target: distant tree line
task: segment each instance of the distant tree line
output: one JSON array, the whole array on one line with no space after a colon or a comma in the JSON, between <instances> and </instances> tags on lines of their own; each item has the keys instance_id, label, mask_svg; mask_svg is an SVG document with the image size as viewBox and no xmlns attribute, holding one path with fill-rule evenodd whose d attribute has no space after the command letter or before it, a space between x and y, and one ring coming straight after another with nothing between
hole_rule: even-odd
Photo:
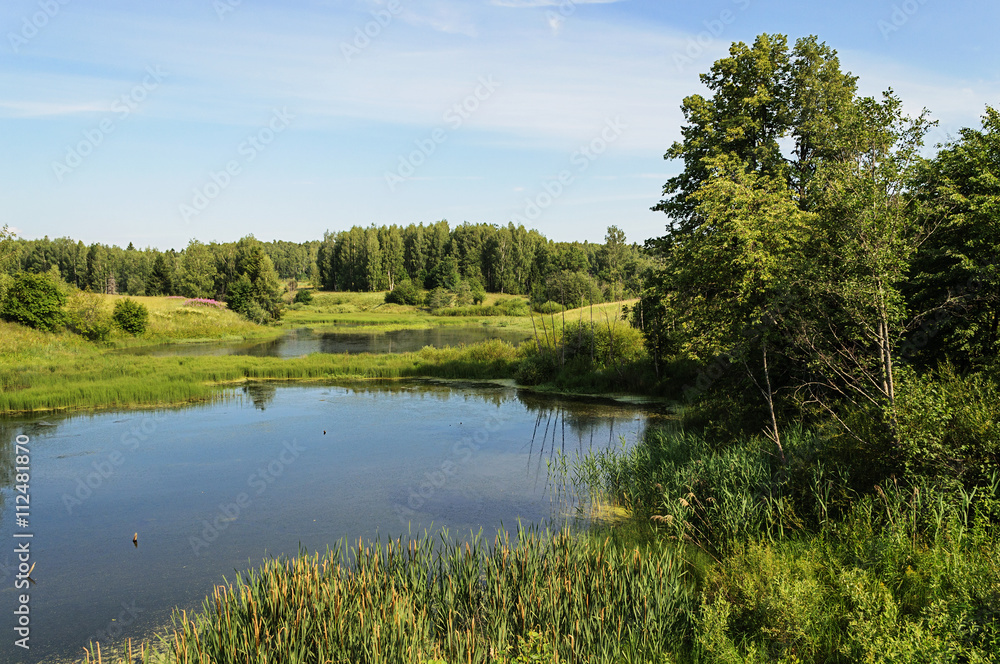
<instances>
[{"instance_id":1,"label":"distant tree line","mask_svg":"<svg viewBox=\"0 0 1000 664\"><path fill-rule=\"evenodd\" d=\"M489 292L529 295L536 301L552 300L568 305L619 297L640 290L641 276L650 263L637 244L627 244L624 232L614 226L609 227L604 244L584 242L556 242L522 226L467 223L451 228L446 220L426 225L354 227L337 233L326 233L317 253L319 280L325 290L370 291L392 290L405 281L419 288L456 290L464 282Z\"/></svg>"},{"instance_id":2,"label":"distant tree line","mask_svg":"<svg viewBox=\"0 0 1000 664\"><path fill-rule=\"evenodd\" d=\"M447 221L425 224L359 227L325 234L323 239L299 243L284 241L262 242L250 235L231 243L205 243L192 239L183 250L109 246L98 242L90 245L68 238L27 240L8 237L4 273L48 273L70 285L93 292L143 296L172 295L230 300L235 287L241 299L248 290L245 275L257 293L257 306L251 313L258 318L272 308L270 291L280 290L280 281L308 281L325 290L358 291L392 290L405 281L413 288L458 290L464 282L469 290L528 295L540 302L552 300L568 305L616 297L640 291L641 277L649 262L637 244L627 244L624 232L612 225L603 244L583 242L555 242L522 226L467 223L451 228Z\"/></svg>"}]
</instances>

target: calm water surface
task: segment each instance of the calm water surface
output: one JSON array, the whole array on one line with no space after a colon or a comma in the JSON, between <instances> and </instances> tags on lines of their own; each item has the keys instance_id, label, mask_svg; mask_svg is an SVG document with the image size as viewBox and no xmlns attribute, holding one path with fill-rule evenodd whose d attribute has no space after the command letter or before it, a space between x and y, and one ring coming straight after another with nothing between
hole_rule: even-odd
<instances>
[{"instance_id":1,"label":"calm water surface","mask_svg":"<svg viewBox=\"0 0 1000 664\"><path fill-rule=\"evenodd\" d=\"M417 351L426 346L441 347L476 343L491 339L500 339L516 345L530 337L527 333L490 326L462 326L421 329L409 329L384 332L361 331L341 332L316 332L306 328L290 331L278 339L253 342L211 342L192 344L168 344L129 349L125 353L158 356L223 355L245 355L290 358L316 353L400 353Z\"/></svg>"},{"instance_id":2,"label":"calm water surface","mask_svg":"<svg viewBox=\"0 0 1000 664\"><path fill-rule=\"evenodd\" d=\"M513 530L519 521L537 523L558 517L545 464L557 450L570 454L636 441L650 420L663 416L656 407L542 397L501 385L419 382L353 386L259 386L229 393L225 401L180 409L0 421L0 604L2 608L0 662L64 661L80 656L89 639L139 640L169 622L171 607L195 608L215 584L271 556L294 555L300 548L322 552L342 539L390 537L446 528L459 537L481 529L491 539L502 525ZM29 533L34 584L30 587L31 637L29 654L13 646L15 591L17 533ZM30 526L18 527L15 508L14 437L19 434L30 436Z\"/></svg>"}]
</instances>

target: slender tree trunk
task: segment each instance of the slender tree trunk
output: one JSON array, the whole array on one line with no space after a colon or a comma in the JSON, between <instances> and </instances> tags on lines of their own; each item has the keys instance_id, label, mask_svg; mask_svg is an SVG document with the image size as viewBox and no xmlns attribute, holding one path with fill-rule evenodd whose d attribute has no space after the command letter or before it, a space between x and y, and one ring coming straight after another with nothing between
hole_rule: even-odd
<instances>
[{"instance_id":1,"label":"slender tree trunk","mask_svg":"<svg viewBox=\"0 0 1000 664\"><path fill-rule=\"evenodd\" d=\"M767 343L765 338L762 345L763 365L765 382L766 388L765 397L767 401L771 420L771 435L769 436L775 443L779 452L782 464L785 464L786 460L782 445L775 411L773 390L770 379L768 362Z\"/></svg>"}]
</instances>

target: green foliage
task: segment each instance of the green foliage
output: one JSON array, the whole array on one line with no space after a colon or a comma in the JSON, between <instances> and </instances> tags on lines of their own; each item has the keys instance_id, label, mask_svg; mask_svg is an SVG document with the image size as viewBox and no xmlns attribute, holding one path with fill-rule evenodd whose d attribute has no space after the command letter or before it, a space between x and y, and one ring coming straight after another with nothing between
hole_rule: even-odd
<instances>
[{"instance_id":1,"label":"green foliage","mask_svg":"<svg viewBox=\"0 0 1000 664\"><path fill-rule=\"evenodd\" d=\"M1000 471L1000 391L994 381L982 374L962 376L946 366L936 373L918 376L907 373L898 396L899 462L911 476L935 478L947 483L958 482L967 487L979 486Z\"/></svg>"},{"instance_id":2,"label":"green foliage","mask_svg":"<svg viewBox=\"0 0 1000 664\"><path fill-rule=\"evenodd\" d=\"M4 302L5 294L13 283L14 279L12 276L4 272L0 272L0 306Z\"/></svg>"},{"instance_id":3,"label":"green foliage","mask_svg":"<svg viewBox=\"0 0 1000 664\"><path fill-rule=\"evenodd\" d=\"M918 326L911 331L904 347L913 361L925 367L933 367L943 356L963 370L985 365L1000 352L1000 254L997 250L997 239L1000 235L1000 134L1000 110L987 106L981 129L963 128L955 140L943 146L934 158L925 163L917 180L922 195L931 209L925 212L940 223L936 232L926 239L916 256L905 289L912 310L925 312Z\"/></svg>"},{"instance_id":4,"label":"green foliage","mask_svg":"<svg viewBox=\"0 0 1000 664\"><path fill-rule=\"evenodd\" d=\"M477 278L473 278L467 281L470 287L473 303L476 305L481 305L484 301L486 296L486 292L481 282Z\"/></svg>"},{"instance_id":5,"label":"green foliage","mask_svg":"<svg viewBox=\"0 0 1000 664\"><path fill-rule=\"evenodd\" d=\"M584 272L564 270L551 275L546 279L543 294L544 300L559 302L567 308L577 308L588 304L604 302L603 293L596 279Z\"/></svg>"},{"instance_id":6,"label":"green foliage","mask_svg":"<svg viewBox=\"0 0 1000 664\"><path fill-rule=\"evenodd\" d=\"M66 308L66 315L67 324L70 329L91 341L104 342L109 339L114 326L114 322L111 315L104 309L102 296L88 291L80 291L69 296Z\"/></svg>"},{"instance_id":7,"label":"green foliage","mask_svg":"<svg viewBox=\"0 0 1000 664\"><path fill-rule=\"evenodd\" d=\"M183 254L180 263L179 293L190 298L211 298L215 296L215 282L217 275L217 269L212 251L209 247L192 238Z\"/></svg>"},{"instance_id":8,"label":"green foliage","mask_svg":"<svg viewBox=\"0 0 1000 664\"><path fill-rule=\"evenodd\" d=\"M410 280L408 279L398 283L394 289L386 293L384 302L390 303L415 306L420 304L424 298L420 289Z\"/></svg>"},{"instance_id":9,"label":"green foliage","mask_svg":"<svg viewBox=\"0 0 1000 664\"><path fill-rule=\"evenodd\" d=\"M239 574L234 585L217 587L196 616L175 616L174 634L169 636L174 660L201 664L209 661L340 662L531 662L586 661L590 662L661 661L682 648L690 630L690 615L698 600L685 575L681 554L675 547L655 545L620 547L583 537L520 530L516 542L503 535L491 546L477 539L466 545L446 537L342 546L327 554L266 561L261 569Z\"/></svg>"},{"instance_id":10,"label":"green foliage","mask_svg":"<svg viewBox=\"0 0 1000 664\"><path fill-rule=\"evenodd\" d=\"M436 287L428 292L425 301L426 306L432 309L438 309L448 307L452 304L453 296L451 292L442 287Z\"/></svg>"},{"instance_id":11,"label":"green foliage","mask_svg":"<svg viewBox=\"0 0 1000 664\"><path fill-rule=\"evenodd\" d=\"M559 367L556 354L552 352L528 353L528 354L519 362L515 375L515 379L519 384L531 386L549 382L556 376Z\"/></svg>"},{"instance_id":12,"label":"green foliage","mask_svg":"<svg viewBox=\"0 0 1000 664\"><path fill-rule=\"evenodd\" d=\"M234 271L237 277L228 284L226 303L228 307L253 322L261 324L279 320L281 316L281 285L271 259L265 254L262 244L250 235L237 243Z\"/></svg>"},{"instance_id":13,"label":"green foliage","mask_svg":"<svg viewBox=\"0 0 1000 664\"><path fill-rule=\"evenodd\" d=\"M533 307L536 312L544 315L548 315L560 313L566 310L566 307L559 303L551 300L538 304Z\"/></svg>"},{"instance_id":14,"label":"green foliage","mask_svg":"<svg viewBox=\"0 0 1000 664\"><path fill-rule=\"evenodd\" d=\"M520 298L499 298L492 306L478 305L459 307L451 307L434 310L433 314L437 316L466 316L477 317L500 316L520 317L529 315L530 309L526 301Z\"/></svg>"},{"instance_id":15,"label":"green foliage","mask_svg":"<svg viewBox=\"0 0 1000 664\"><path fill-rule=\"evenodd\" d=\"M119 328L128 333L134 335L142 335L146 330L149 317L149 312L146 306L130 298L124 298L116 301L112 315L113 321Z\"/></svg>"},{"instance_id":16,"label":"green foliage","mask_svg":"<svg viewBox=\"0 0 1000 664\"><path fill-rule=\"evenodd\" d=\"M52 277L47 274L25 273L17 274L8 286L3 300L0 304L0 316L6 320L15 322L41 330L51 331L62 325L65 317L63 307L66 302L66 296Z\"/></svg>"},{"instance_id":17,"label":"green foliage","mask_svg":"<svg viewBox=\"0 0 1000 664\"><path fill-rule=\"evenodd\" d=\"M311 290L307 289L300 289L296 292L293 302L300 304L308 305L312 303L313 299L313 295Z\"/></svg>"}]
</instances>

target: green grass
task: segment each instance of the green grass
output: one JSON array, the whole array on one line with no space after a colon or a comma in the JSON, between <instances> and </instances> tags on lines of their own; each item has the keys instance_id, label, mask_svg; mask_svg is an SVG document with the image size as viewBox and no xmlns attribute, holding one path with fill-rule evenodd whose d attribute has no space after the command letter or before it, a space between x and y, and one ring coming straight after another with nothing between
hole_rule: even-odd
<instances>
[{"instance_id":1,"label":"green grass","mask_svg":"<svg viewBox=\"0 0 1000 664\"><path fill-rule=\"evenodd\" d=\"M271 560L227 586L218 586L196 615L175 614L175 631L165 636L162 661L191 663L268 661L290 664L332 662L503 662L554 661L553 655L566 662L670 661L671 652L681 649L690 632L689 618L697 600L677 548L656 541L642 546L617 546L609 541L562 533L552 535L522 530L515 542L501 537L491 547L478 539L467 545L444 537L357 544L323 555L304 555L288 560Z\"/></svg>"},{"instance_id":2,"label":"green grass","mask_svg":"<svg viewBox=\"0 0 1000 664\"><path fill-rule=\"evenodd\" d=\"M494 340L465 347L437 349L427 347L418 352L388 355L358 354L317 354L291 359L236 356L155 357L88 350L78 354L51 359L34 357L4 364L0 370L0 413L91 408L127 408L169 405L212 398L218 395L220 387L258 380L386 379L425 376L445 378L501 378L511 376L519 359L519 350L505 342Z\"/></svg>"}]
</instances>

